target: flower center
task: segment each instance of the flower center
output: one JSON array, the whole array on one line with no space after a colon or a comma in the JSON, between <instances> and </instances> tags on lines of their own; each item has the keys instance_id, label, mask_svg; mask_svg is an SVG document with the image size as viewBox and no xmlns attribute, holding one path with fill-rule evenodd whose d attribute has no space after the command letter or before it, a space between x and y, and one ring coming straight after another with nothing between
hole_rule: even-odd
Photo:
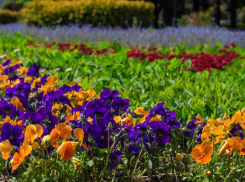
<instances>
[{"instance_id":1,"label":"flower center","mask_svg":"<svg viewBox=\"0 0 245 182\"><path fill-rule=\"evenodd\" d=\"M13 140L15 138L12 136L11 135L10 140Z\"/></svg>"},{"instance_id":2,"label":"flower center","mask_svg":"<svg viewBox=\"0 0 245 182\"><path fill-rule=\"evenodd\" d=\"M100 138L103 140L106 138L103 136Z\"/></svg>"}]
</instances>

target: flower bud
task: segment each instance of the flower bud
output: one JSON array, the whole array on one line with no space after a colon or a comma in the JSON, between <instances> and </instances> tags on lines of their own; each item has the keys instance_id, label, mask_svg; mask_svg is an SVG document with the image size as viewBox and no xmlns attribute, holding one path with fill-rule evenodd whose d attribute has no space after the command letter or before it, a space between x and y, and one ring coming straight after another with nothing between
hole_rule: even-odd
<instances>
[{"instance_id":1,"label":"flower bud","mask_svg":"<svg viewBox=\"0 0 245 182\"><path fill-rule=\"evenodd\" d=\"M206 171L206 175L210 176L212 174L210 170L208 168Z\"/></svg>"},{"instance_id":2,"label":"flower bud","mask_svg":"<svg viewBox=\"0 0 245 182\"><path fill-rule=\"evenodd\" d=\"M181 153L177 153L175 159L179 161L182 159L182 154Z\"/></svg>"}]
</instances>

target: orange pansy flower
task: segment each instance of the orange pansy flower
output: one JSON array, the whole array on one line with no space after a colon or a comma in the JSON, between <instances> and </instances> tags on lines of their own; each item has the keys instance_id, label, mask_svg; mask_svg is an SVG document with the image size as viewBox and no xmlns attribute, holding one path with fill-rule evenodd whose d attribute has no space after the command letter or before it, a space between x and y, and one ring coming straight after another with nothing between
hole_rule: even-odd
<instances>
[{"instance_id":1,"label":"orange pansy flower","mask_svg":"<svg viewBox=\"0 0 245 182\"><path fill-rule=\"evenodd\" d=\"M135 121L131 116L130 114L125 113L126 118L122 119L121 121L121 125L126 125L131 126L133 123L133 127L134 126L136 122Z\"/></svg>"},{"instance_id":2,"label":"orange pansy flower","mask_svg":"<svg viewBox=\"0 0 245 182\"><path fill-rule=\"evenodd\" d=\"M115 116L113 119L117 124L120 123L121 119L121 116Z\"/></svg>"},{"instance_id":3,"label":"orange pansy flower","mask_svg":"<svg viewBox=\"0 0 245 182\"><path fill-rule=\"evenodd\" d=\"M5 90L10 86L10 81L8 80L2 80L4 81L0 82L0 89Z\"/></svg>"},{"instance_id":4,"label":"orange pansy flower","mask_svg":"<svg viewBox=\"0 0 245 182\"><path fill-rule=\"evenodd\" d=\"M73 120L78 121L76 120L80 119L80 113L78 110L77 112L73 112L73 115L68 114L66 117L65 123L67 124L69 121Z\"/></svg>"},{"instance_id":5,"label":"orange pansy flower","mask_svg":"<svg viewBox=\"0 0 245 182\"><path fill-rule=\"evenodd\" d=\"M52 130L50 134L50 140L52 140L52 145L56 147L60 147L58 146L60 145L55 143L60 140L69 139L71 136L72 129L69 125L68 127L65 123L60 123L59 125L55 125L55 129Z\"/></svg>"},{"instance_id":6,"label":"orange pansy flower","mask_svg":"<svg viewBox=\"0 0 245 182\"><path fill-rule=\"evenodd\" d=\"M24 67L22 67L19 69L17 70L19 71L21 75L26 76L26 75L28 71L28 69Z\"/></svg>"},{"instance_id":7,"label":"orange pansy flower","mask_svg":"<svg viewBox=\"0 0 245 182\"><path fill-rule=\"evenodd\" d=\"M20 80L18 79L16 80L11 82L11 87L12 87L16 86L20 84Z\"/></svg>"},{"instance_id":8,"label":"orange pansy flower","mask_svg":"<svg viewBox=\"0 0 245 182\"><path fill-rule=\"evenodd\" d=\"M84 133L83 129L79 128L76 128L74 131L74 133L75 137L79 140L81 144L84 148L84 149L88 151L87 145L84 143L83 144L84 137Z\"/></svg>"},{"instance_id":9,"label":"orange pansy flower","mask_svg":"<svg viewBox=\"0 0 245 182\"><path fill-rule=\"evenodd\" d=\"M83 129L79 128L77 128L74 130L74 134L77 139L82 143L83 143L84 136L84 132Z\"/></svg>"},{"instance_id":10,"label":"orange pansy flower","mask_svg":"<svg viewBox=\"0 0 245 182\"><path fill-rule=\"evenodd\" d=\"M32 147L29 145L24 145L20 147L20 150L18 154L17 151L14 155L12 160L11 161L12 166L13 164L12 170L16 170L19 166L21 164L22 164L26 156L28 156L32 150Z\"/></svg>"},{"instance_id":11,"label":"orange pansy flower","mask_svg":"<svg viewBox=\"0 0 245 182\"><path fill-rule=\"evenodd\" d=\"M76 82L72 81L69 83L69 86L73 86L76 85Z\"/></svg>"},{"instance_id":12,"label":"orange pansy flower","mask_svg":"<svg viewBox=\"0 0 245 182\"><path fill-rule=\"evenodd\" d=\"M201 143L203 144L199 144L195 146L192 150L192 153L191 154L193 158L197 160L197 163L207 164L208 163L212 160L213 148L212 143L208 141L204 141L204 142Z\"/></svg>"},{"instance_id":13,"label":"orange pansy flower","mask_svg":"<svg viewBox=\"0 0 245 182\"><path fill-rule=\"evenodd\" d=\"M52 85L58 83L58 80L56 76L54 74L53 76L48 78L47 81L47 85Z\"/></svg>"},{"instance_id":14,"label":"orange pansy flower","mask_svg":"<svg viewBox=\"0 0 245 182\"><path fill-rule=\"evenodd\" d=\"M72 158L74 156L76 147L78 144L78 142L76 142L64 141L60 147L58 148L57 153L61 155L60 161L61 160L68 160Z\"/></svg>"},{"instance_id":15,"label":"orange pansy flower","mask_svg":"<svg viewBox=\"0 0 245 182\"><path fill-rule=\"evenodd\" d=\"M0 66L0 73L1 75L4 71L5 67L1 65Z\"/></svg>"},{"instance_id":16,"label":"orange pansy flower","mask_svg":"<svg viewBox=\"0 0 245 182\"><path fill-rule=\"evenodd\" d=\"M207 141L212 141L215 143L213 144L218 144L221 140L222 139L225 137L225 132L219 127L205 127L205 129L203 130L205 130L201 135L201 140L204 141L209 140Z\"/></svg>"},{"instance_id":17,"label":"orange pansy flower","mask_svg":"<svg viewBox=\"0 0 245 182\"><path fill-rule=\"evenodd\" d=\"M17 108L24 111L25 109L23 106L23 105L18 98L19 97L13 97L11 100L11 102L15 107L16 105L16 109Z\"/></svg>"},{"instance_id":18,"label":"orange pansy flower","mask_svg":"<svg viewBox=\"0 0 245 182\"><path fill-rule=\"evenodd\" d=\"M199 113L196 118L200 120L201 122L205 121L201 115Z\"/></svg>"},{"instance_id":19,"label":"orange pansy flower","mask_svg":"<svg viewBox=\"0 0 245 182\"><path fill-rule=\"evenodd\" d=\"M40 81L41 83L41 78L35 78L37 79L33 80L32 85L31 84L32 88L36 87L36 86Z\"/></svg>"},{"instance_id":20,"label":"orange pansy flower","mask_svg":"<svg viewBox=\"0 0 245 182\"><path fill-rule=\"evenodd\" d=\"M225 142L221 149L220 150L218 154L218 155L222 155L225 151L229 156L231 156L233 151L234 151L234 147L230 145L229 146L229 142L230 138L228 138Z\"/></svg>"},{"instance_id":21,"label":"orange pansy flower","mask_svg":"<svg viewBox=\"0 0 245 182\"><path fill-rule=\"evenodd\" d=\"M28 76L24 78L24 82L32 82L32 77Z\"/></svg>"},{"instance_id":22,"label":"orange pansy flower","mask_svg":"<svg viewBox=\"0 0 245 182\"><path fill-rule=\"evenodd\" d=\"M8 141L10 140L6 140L0 143L0 151L2 155L2 158L6 160L9 158L11 154L11 150L12 146L10 142Z\"/></svg>"},{"instance_id":23,"label":"orange pansy flower","mask_svg":"<svg viewBox=\"0 0 245 182\"><path fill-rule=\"evenodd\" d=\"M239 137L232 137L231 139L230 137L229 144L229 145L233 146L235 149L240 151L240 155L245 155L245 139L241 140L241 138Z\"/></svg>"},{"instance_id":24,"label":"orange pansy flower","mask_svg":"<svg viewBox=\"0 0 245 182\"><path fill-rule=\"evenodd\" d=\"M144 122L149 113L142 107L138 107L138 108L134 110L134 113L138 115L143 116L139 122L142 123ZM159 120L159 116L158 115L155 117L151 119L156 119L158 121ZM150 122L152 121L154 120L150 120Z\"/></svg>"},{"instance_id":25,"label":"orange pansy flower","mask_svg":"<svg viewBox=\"0 0 245 182\"><path fill-rule=\"evenodd\" d=\"M25 132L25 136L23 144L28 145L33 144L33 143L36 138L40 138L43 133L43 129L41 125L36 124L34 125L28 125Z\"/></svg>"},{"instance_id":26,"label":"orange pansy flower","mask_svg":"<svg viewBox=\"0 0 245 182\"><path fill-rule=\"evenodd\" d=\"M150 121L148 122L156 121L160 121L161 119L161 115L157 115L153 117L152 117ZM143 116L143 118L144 118L144 117Z\"/></svg>"},{"instance_id":27,"label":"orange pansy flower","mask_svg":"<svg viewBox=\"0 0 245 182\"><path fill-rule=\"evenodd\" d=\"M138 107L138 108L134 110L134 113L138 115L142 115L145 116L149 114L143 107Z\"/></svg>"}]
</instances>

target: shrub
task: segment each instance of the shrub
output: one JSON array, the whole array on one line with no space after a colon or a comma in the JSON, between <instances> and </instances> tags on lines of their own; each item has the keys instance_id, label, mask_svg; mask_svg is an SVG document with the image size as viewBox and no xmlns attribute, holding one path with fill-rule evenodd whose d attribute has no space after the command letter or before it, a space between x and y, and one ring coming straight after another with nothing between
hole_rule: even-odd
<instances>
[{"instance_id":1,"label":"shrub","mask_svg":"<svg viewBox=\"0 0 245 182\"><path fill-rule=\"evenodd\" d=\"M153 3L148 3L140 1L126 1L104 0L82 0L80 1L64 1L61 3L57 1L36 1L32 2L28 5L22 10L22 14L28 24L41 25L66 25L71 23L86 24L92 24L92 26L96 26L100 24L103 26L120 26L125 27L133 25L135 18L138 22L142 22L142 27L147 27L152 24L154 7Z\"/></svg>"},{"instance_id":2,"label":"shrub","mask_svg":"<svg viewBox=\"0 0 245 182\"><path fill-rule=\"evenodd\" d=\"M180 19L179 20L179 24L182 25L187 25L189 24L197 26L204 25L206 26L211 25L212 14L208 11L207 12L199 11L201 12L196 13L198 12L193 12L189 15L182 15Z\"/></svg>"},{"instance_id":3,"label":"shrub","mask_svg":"<svg viewBox=\"0 0 245 182\"><path fill-rule=\"evenodd\" d=\"M18 19L19 13L17 12L12 11L8 10L0 10L0 23L7 23L16 22Z\"/></svg>"},{"instance_id":4,"label":"shrub","mask_svg":"<svg viewBox=\"0 0 245 182\"><path fill-rule=\"evenodd\" d=\"M33 0L6 0L2 5L2 9L6 9L14 11L20 11L24 6L25 5L26 5Z\"/></svg>"}]
</instances>

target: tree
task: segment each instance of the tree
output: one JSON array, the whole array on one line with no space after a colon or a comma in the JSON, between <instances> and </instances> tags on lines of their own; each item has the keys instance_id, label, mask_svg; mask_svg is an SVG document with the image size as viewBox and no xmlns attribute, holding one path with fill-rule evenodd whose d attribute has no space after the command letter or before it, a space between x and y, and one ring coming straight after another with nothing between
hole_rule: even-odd
<instances>
[{"instance_id":1,"label":"tree","mask_svg":"<svg viewBox=\"0 0 245 182\"><path fill-rule=\"evenodd\" d=\"M174 8L174 4L173 0L164 0L163 9L164 10L163 17L165 26L172 26L173 24L174 10L173 6Z\"/></svg>"},{"instance_id":2,"label":"tree","mask_svg":"<svg viewBox=\"0 0 245 182\"><path fill-rule=\"evenodd\" d=\"M163 0L150 0L153 4L154 2L155 7L154 12L154 20L153 25L155 28L159 28L158 22L159 18L159 14L163 8L164 2L163 4Z\"/></svg>"},{"instance_id":3,"label":"tree","mask_svg":"<svg viewBox=\"0 0 245 182\"><path fill-rule=\"evenodd\" d=\"M218 26L220 26L221 10L220 9L221 0L217 0L216 8L216 12L215 21Z\"/></svg>"},{"instance_id":4,"label":"tree","mask_svg":"<svg viewBox=\"0 0 245 182\"><path fill-rule=\"evenodd\" d=\"M230 3L230 9L231 23L231 28L236 29L237 27L237 8L238 4L237 0L231 0Z\"/></svg>"}]
</instances>

